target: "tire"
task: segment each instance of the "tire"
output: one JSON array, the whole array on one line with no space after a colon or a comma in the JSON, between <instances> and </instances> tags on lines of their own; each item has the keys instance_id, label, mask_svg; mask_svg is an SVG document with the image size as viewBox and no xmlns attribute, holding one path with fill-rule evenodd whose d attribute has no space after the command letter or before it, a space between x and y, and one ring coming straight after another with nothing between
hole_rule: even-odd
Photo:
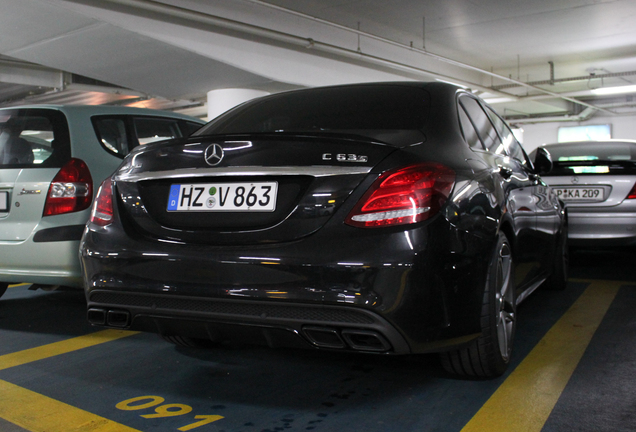
<instances>
[{"instance_id":1,"label":"tire","mask_svg":"<svg viewBox=\"0 0 636 432\"><path fill-rule=\"evenodd\" d=\"M0 297L7 291L9 284L7 283L0 283Z\"/></svg>"},{"instance_id":2,"label":"tire","mask_svg":"<svg viewBox=\"0 0 636 432\"><path fill-rule=\"evenodd\" d=\"M554 265L551 274L543 285L543 288L554 291L561 291L566 289L569 272L569 257L570 255L568 241L568 233L567 228L564 228L561 233L557 242L557 246L555 254Z\"/></svg>"},{"instance_id":3,"label":"tire","mask_svg":"<svg viewBox=\"0 0 636 432\"><path fill-rule=\"evenodd\" d=\"M512 248L505 234L501 231L498 236L498 241L489 265L488 274L483 299L480 322L481 326L481 335L466 347L440 354L441 363L445 370L452 374L467 377L493 378L502 375L509 365L512 352L512 346L516 325L516 301L514 292Z\"/></svg>"},{"instance_id":4,"label":"tire","mask_svg":"<svg viewBox=\"0 0 636 432\"><path fill-rule=\"evenodd\" d=\"M212 348L215 344L213 341L205 339L194 338L182 336L174 335L160 335L164 340L178 346L194 348Z\"/></svg>"}]
</instances>

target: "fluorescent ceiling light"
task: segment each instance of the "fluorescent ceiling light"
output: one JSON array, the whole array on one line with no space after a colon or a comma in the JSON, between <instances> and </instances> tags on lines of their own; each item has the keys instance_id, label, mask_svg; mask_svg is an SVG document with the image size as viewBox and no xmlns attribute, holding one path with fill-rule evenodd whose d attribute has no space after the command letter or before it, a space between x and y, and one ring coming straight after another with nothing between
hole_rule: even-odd
<instances>
[{"instance_id":1,"label":"fluorescent ceiling light","mask_svg":"<svg viewBox=\"0 0 636 432\"><path fill-rule=\"evenodd\" d=\"M595 89L591 90L593 94L602 95L619 94L636 92L636 85L626 85L628 86L607 87Z\"/></svg>"}]
</instances>

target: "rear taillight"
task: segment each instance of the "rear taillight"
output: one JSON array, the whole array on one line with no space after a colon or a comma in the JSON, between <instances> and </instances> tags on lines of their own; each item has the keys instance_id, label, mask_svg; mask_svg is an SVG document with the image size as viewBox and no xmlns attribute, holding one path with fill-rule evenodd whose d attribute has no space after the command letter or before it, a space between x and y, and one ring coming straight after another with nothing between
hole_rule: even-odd
<instances>
[{"instance_id":1,"label":"rear taillight","mask_svg":"<svg viewBox=\"0 0 636 432\"><path fill-rule=\"evenodd\" d=\"M443 165L435 163L425 163L387 172L380 176L350 213L345 222L350 225L358 227L378 227L417 223L426 220L435 215L446 201L453 187L455 179L454 171Z\"/></svg>"},{"instance_id":2,"label":"rear taillight","mask_svg":"<svg viewBox=\"0 0 636 432\"><path fill-rule=\"evenodd\" d=\"M64 165L56 175L50 185L45 203L43 215L48 216L81 211L91 206L93 189L92 177L87 166L82 160L74 158Z\"/></svg>"},{"instance_id":3,"label":"rear taillight","mask_svg":"<svg viewBox=\"0 0 636 432\"><path fill-rule=\"evenodd\" d=\"M636 184L634 184L634 185L630 191L626 199L636 199Z\"/></svg>"},{"instance_id":4,"label":"rear taillight","mask_svg":"<svg viewBox=\"0 0 636 432\"><path fill-rule=\"evenodd\" d=\"M112 187L112 183L110 177L102 182L97 195L90 217L90 222L99 226L104 226L108 225L112 222L113 218Z\"/></svg>"}]
</instances>

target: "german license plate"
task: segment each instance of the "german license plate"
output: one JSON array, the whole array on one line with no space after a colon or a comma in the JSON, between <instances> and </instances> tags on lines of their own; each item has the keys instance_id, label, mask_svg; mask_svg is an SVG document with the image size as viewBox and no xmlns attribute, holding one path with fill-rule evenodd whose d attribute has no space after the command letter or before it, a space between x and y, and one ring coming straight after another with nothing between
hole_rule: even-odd
<instances>
[{"instance_id":1,"label":"german license plate","mask_svg":"<svg viewBox=\"0 0 636 432\"><path fill-rule=\"evenodd\" d=\"M8 210L8 202L9 204L8 197L9 195L7 191L0 191L0 212L7 212Z\"/></svg>"},{"instance_id":2,"label":"german license plate","mask_svg":"<svg viewBox=\"0 0 636 432\"><path fill-rule=\"evenodd\" d=\"M276 209L277 187L277 182L242 182L239 183L178 184L171 185L167 209L169 211L223 211L246 212L250 211L265 212L272 212Z\"/></svg>"},{"instance_id":3,"label":"german license plate","mask_svg":"<svg viewBox=\"0 0 636 432\"><path fill-rule=\"evenodd\" d=\"M600 187L560 187L558 188L554 188L558 198L564 201L586 201L591 202L602 201L605 199L604 194L604 189Z\"/></svg>"}]
</instances>

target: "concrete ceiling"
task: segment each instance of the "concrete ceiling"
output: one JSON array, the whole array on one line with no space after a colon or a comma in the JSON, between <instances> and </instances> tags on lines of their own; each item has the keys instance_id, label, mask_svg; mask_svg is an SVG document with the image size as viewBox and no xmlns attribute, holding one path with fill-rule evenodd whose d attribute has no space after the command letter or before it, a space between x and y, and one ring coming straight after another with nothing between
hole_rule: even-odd
<instances>
[{"instance_id":1,"label":"concrete ceiling","mask_svg":"<svg viewBox=\"0 0 636 432\"><path fill-rule=\"evenodd\" d=\"M630 86L636 81L636 2L631 0L399 0L392 2L377 0L0 0L0 107L28 103L78 103L131 105L176 110L204 117L208 90L238 88L275 92L293 88L355 82L406 80L444 80L467 86L491 102L497 110L514 123L587 119L600 112L606 115L636 115ZM617 86L623 87L621 94L599 95L594 92Z\"/></svg>"}]
</instances>

